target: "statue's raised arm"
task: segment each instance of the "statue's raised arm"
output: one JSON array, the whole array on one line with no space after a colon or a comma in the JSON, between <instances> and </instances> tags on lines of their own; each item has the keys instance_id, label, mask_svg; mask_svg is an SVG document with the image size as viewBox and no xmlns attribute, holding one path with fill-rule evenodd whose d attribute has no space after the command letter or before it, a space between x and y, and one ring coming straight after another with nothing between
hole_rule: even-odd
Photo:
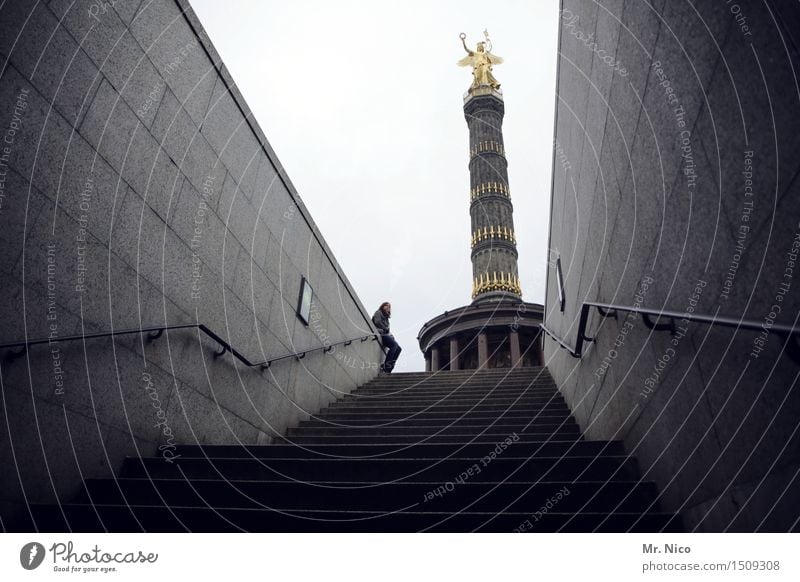
<instances>
[{"instance_id":1,"label":"statue's raised arm","mask_svg":"<svg viewBox=\"0 0 800 582\"><path fill-rule=\"evenodd\" d=\"M467 46L465 41L466 37L466 33L460 33L459 37L462 41L462 44L466 52L471 56L473 55L473 51L470 50Z\"/></svg>"},{"instance_id":2,"label":"statue's raised arm","mask_svg":"<svg viewBox=\"0 0 800 582\"><path fill-rule=\"evenodd\" d=\"M473 62L474 60L474 52L470 50L467 46L465 40L466 36L463 32L459 36L462 41L463 46L468 55L460 59L456 65L464 67L467 66L474 66Z\"/></svg>"}]
</instances>

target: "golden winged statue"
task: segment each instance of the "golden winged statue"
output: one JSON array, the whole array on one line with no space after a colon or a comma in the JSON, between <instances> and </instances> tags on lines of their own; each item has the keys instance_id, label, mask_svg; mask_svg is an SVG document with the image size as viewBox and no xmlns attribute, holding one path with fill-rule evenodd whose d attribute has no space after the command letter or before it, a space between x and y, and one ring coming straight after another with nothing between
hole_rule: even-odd
<instances>
[{"instance_id":1,"label":"golden winged statue","mask_svg":"<svg viewBox=\"0 0 800 582\"><path fill-rule=\"evenodd\" d=\"M466 36L463 32L459 35L467 55L456 63L461 67L469 66L473 66L473 82L470 88L470 91L482 86L487 86L493 89L499 89L500 85L492 73L492 64L502 64L503 59L491 53L491 42L489 41L488 32L484 31L486 42L478 42L475 51L470 50L465 43Z\"/></svg>"}]
</instances>

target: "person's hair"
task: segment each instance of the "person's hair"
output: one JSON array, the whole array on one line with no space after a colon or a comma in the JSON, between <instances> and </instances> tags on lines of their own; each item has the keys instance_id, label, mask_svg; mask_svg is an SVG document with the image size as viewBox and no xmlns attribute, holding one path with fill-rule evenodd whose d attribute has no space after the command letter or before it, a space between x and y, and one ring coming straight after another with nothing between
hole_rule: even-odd
<instances>
[{"instance_id":1,"label":"person's hair","mask_svg":"<svg viewBox=\"0 0 800 582\"><path fill-rule=\"evenodd\" d=\"M380 305L378 309L381 311L385 306L390 305L390 302L386 301Z\"/></svg>"}]
</instances>

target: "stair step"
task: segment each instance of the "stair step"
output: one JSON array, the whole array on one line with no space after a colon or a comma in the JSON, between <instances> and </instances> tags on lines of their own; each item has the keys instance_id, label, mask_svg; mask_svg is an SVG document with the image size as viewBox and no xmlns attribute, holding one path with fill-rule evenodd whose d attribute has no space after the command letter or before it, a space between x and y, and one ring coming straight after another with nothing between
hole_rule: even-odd
<instances>
[{"instance_id":1,"label":"stair step","mask_svg":"<svg viewBox=\"0 0 800 582\"><path fill-rule=\"evenodd\" d=\"M347 411L360 412L396 412L412 414L416 412L454 412L458 413L471 412L480 412L488 414L512 411L519 414L534 413L541 411L553 411L569 413L569 408L562 402L553 402L545 404L536 404L522 403L514 405L491 403L485 403L469 405L459 404L441 404L425 405L421 404L411 405L388 405L377 403L350 403L342 404L335 402L323 409L322 413L329 412L343 412Z\"/></svg>"},{"instance_id":2,"label":"stair step","mask_svg":"<svg viewBox=\"0 0 800 582\"><path fill-rule=\"evenodd\" d=\"M351 405L355 403L366 406L375 405L390 405L398 403L409 405L423 404L428 405L439 403L444 404L465 404L470 405L479 403L504 404L514 405L524 403L542 404L556 402L564 402L560 394L555 393L547 395L527 394L521 394L517 396L496 396L489 394L471 397L458 395L453 395L445 397L429 396L407 397L401 396L362 398L349 395L334 402Z\"/></svg>"},{"instance_id":3,"label":"stair step","mask_svg":"<svg viewBox=\"0 0 800 582\"><path fill-rule=\"evenodd\" d=\"M478 426L389 426L376 428L368 426L354 427L308 426L287 429L287 436L346 436L363 437L388 436L412 436L421 437L449 435L462 436L468 439L476 435L487 434L495 434L500 441L509 436L513 432L520 434L537 434L546 436L553 434L580 434L579 428L575 423L555 425L537 425L514 427L505 427L496 425L484 427Z\"/></svg>"},{"instance_id":4,"label":"stair step","mask_svg":"<svg viewBox=\"0 0 800 582\"><path fill-rule=\"evenodd\" d=\"M424 395L447 394L468 394L472 395L495 394L536 394L540 393L555 394L559 392L555 386L533 386L529 385L516 387L504 386L468 386L463 384L460 385L435 387L431 386L423 386L416 388L411 388L407 386L398 386L383 388L362 387L352 391L348 394L367 394L377 396L408 396L418 394Z\"/></svg>"},{"instance_id":5,"label":"stair step","mask_svg":"<svg viewBox=\"0 0 800 582\"><path fill-rule=\"evenodd\" d=\"M354 395L348 395L336 401L337 403L358 404L370 404L389 405L401 403L430 405L439 403L443 404L462 403L466 404L487 403L506 403L517 404L525 402L540 403L563 402L561 395L556 393L536 395L528 394L511 396L486 394L474 396L466 396L458 394L439 396L435 395L406 396L373 396L365 397Z\"/></svg>"},{"instance_id":6,"label":"stair step","mask_svg":"<svg viewBox=\"0 0 800 582\"><path fill-rule=\"evenodd\" d=\"M673 514L607 513L585 513L575 514L548 512L534 523L529 513L523 512L497 514L492 512L406 512L398 513L342 511L301 511L289 513L284 510L215 508L174 506L169 508L120 505L87 505L69 504L60 506L32 506L35 518L43 531L102 531L106 530L136 532L144 531L155 532L367 532L381 531L412 532L424 531L445 532L477 531L482 532L513 532L528 520L538 532L651 532L674 531L679 527L677 519Z\"/></svg>"},{"instance_id":7,"label":"stair step","mask_svg":"<svg viewBox=\"0 0 800 582\"><path fill-rule=\"evenodd\" d=\"M77 502L91 501L97 504L170 505L208 507L255 508L281 508L292 511L303 510L320 510L336 506L350 510L391 512L414 508L429 511L537 511L550 499L562 492L557 509L572 512L640 511L652 505L656 511L656 489L651 482L624 481L576 482L551 480L531 483L484 482L466 481L451 488L444 483L404 482L387 483L353 482L346 484L322 481L290 483L286 481L197 479L122 478L118 479L87 479L84 492ZM434 493L438 488L441 494Z\"/></svg>"},{"instance_id":8,"label":"stair step","mask_svg":"<svg viewBox=\"0 0 800 582\"><path fill-rule=\"evenodd\" d=\"M454 378L463 376L479 378L477 377L484 377L544 376L551 379L549 371L544 367L536 366L537 367L516 368L512 369L508 368L501 368L478 370L443 370L436 372L394 372L388 375L377 377L386 379L405 378L437 378L452 377Z\"/></svg>"},{"instance_id":9,"label":"stair step","mask_svg":"<svg viewBox=\"0 0 800 582\"><path fill-rule=\"evenodd\" d=\"M338 418L331 416L320 417L298 423L300 428L309 427L329 427L333 426L352 427L356 426L383 427L399 427L422 426L438 427L455 426L473 426L477 427L500 426L506 427L543 426L563 426L575 424L573 418L565 416L532 417L526 416L500 417L476 417L464 418L454 417L447 419L430 419L420 418L415 416L393 420L387 420L367 417L345 418Z\"/></svg>"},{"instance_id":10,"label":"stair step","mask_svg":"<svg viewBox=\"0 0 800 582\"><path fill-rule=\"evenodd\" d=\"M550 382L533 382L522 380L524 381L492 382L422 382L418 383L396 382L371 382L363 385L356 390L360 392L397 393L426 392L472 391L476 392L513 391L527 391L544 390L557 391L556 383Z\"/></svg>"},{"instance_id":11,"label":"stair step","mask_svg":"<svg viewBox=\"0 0 800 582\"><path fill-rule=\"evenodd\" d=\"M371 408L366 408L362 410L350 410L344 411L336 409L327 409L316 415L309 417L309 420L320 420L327 422L337 418L350 417L354 420L360 419L365 420L414 420L412 419L439 421L444 424L458 420L474 420L480 422L485 422L519 420L529 420L547 418L557 418L559 422L566 418L572 418L570 414L566 411L548 410L521 412L515 409L511 409L507 411L473 411L463 412L447 410L442 411L425 409L404 413L400 411L392 412L376 412Z\"/></svg>"},{"instance_id":12,"label":"stair step","mask_svg":"<svg viewBox=\"0 0 800 582\"><path fill-rule=\"evenodd\" d=\"M472 374L428 374L419 375L395 374L379 376L367 382L364 386L379 384L397 384L410 385L426 383L455 384L501 384L506 383L517 384L525 382L530 383L554 383L553 378L548 374Z\"/></svg>"},{"instance_id":13,"label":"stair step","mask_svg":"<svg viewBox=\"0 0 800 582\"><path fill-rule=\"evenodd\" d=\"M318 458L322 457L349 458L426 458L426 459L483 457L491 452L495 446L481 443L471 444L420 444L411 446L371 444L359 444L349 445L325 444L306 447L284 444L262 445L182 445L177 447L175 454L184 457L232 458L236 457L273 458ZM583 456L598 454L617 456L625 454L621 441L576 441L526 442L518 441L509 445L508 452L518 456L530 457L535 455L550 456L562 456L568 454Z\"/></svg>"},{"instance_id":14,"label":"stair step","mask_svg":"<svg viewBox=\"0 0 800 582\"><path fill-rule=\"evenodd\" d=\"M396 419L415 418L445 419L460 418L481 418L492 417L496 418L513 417L544 418L549 416L562 418L571 416L567 407L559 408L550 407L542 408L521 408L515 407L503 410L469 409L460 410L456 408L436 409L405 410L390 412L372 409L360 409L352 406L350 410L343 410L336 408L325 408L312 417L327 418L332 418L349 416L356 418Z\"/></svg>"},{"instance_id":15,"label":"stair step","mask_svg":"<svg viewBox=\"0 0 800 582\"><path fill-rule=\"evenodd\" d=\"M470 435L441 435L424 437L407 435L384 435L363 437L359 436L304 435L276 437L276 442L288 443L297 445L326 444L346 444L355 445L360 443L373 444L406 445L432 443L430 444L438 444L491 443L493 446L506 438L508 434L484 434ZM578 434L552 435L548 434L520 434L520 442L542 442L550 439L554 441L571 442L581 441L583 437Z\"/></svg>"},{"instance_id":16,"label":"stair step","mask_svg":"<svg viewBox=\"0 0 800 582\"><path fill-rule=\"evenodd\" d=\"M429 392L423 391L405 392L401 391L373 392L364 392L357 390L343 396L338 400L375 401L382 401L392 399L399 399L412 401L425 400L442 400L456 398L468 400L476 400L502 398L515 400L522 397L529 398L537 397L541 399L563 398L560 392L553 390L499 391L495 390L489 391L466 391L458 390Z\"/></svg>"},{"instance_id":17,"label":"stair step","mask_svg":"<svg viewBox=\"0 0 800 582\"><path fill-rule=\"evenodd\" d=\"M638 467L631 457L600 456L596 457L513 457L511 452L502 452L494 458L450 459L435 460L429 459L254 459L240 458L222 459L184 458L169 464L160 458L126 458L120 475L125 478L191 478L238 480L269 480L310 481L322 478L329 482L372 482L376 483L404 480L437 484L453 480L466 471L474 472L469 481L481 482L488 481L533 482L541 480L571 481L578 479L587 479L595 481L636 479Z\"/></svg>"}]
</instances>

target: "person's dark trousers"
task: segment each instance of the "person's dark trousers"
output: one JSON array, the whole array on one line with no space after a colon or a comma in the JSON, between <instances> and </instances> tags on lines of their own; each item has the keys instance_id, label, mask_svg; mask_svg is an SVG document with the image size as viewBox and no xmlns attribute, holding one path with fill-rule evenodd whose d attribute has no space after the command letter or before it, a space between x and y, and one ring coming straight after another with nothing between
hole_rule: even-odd
<instances>
[{"instance_id":1,"label":"person's dark trousers","mask_svg":"<svg viewBox=\"0 0 800 582\"><path fill-rule=\"evenodd\" d=\"M400 354L402 349L391 334L383 334L381 337L383 346L388 348L385 361L381 366L381 370L388 373L391 373Z\"/></svg>"}]
</instances>

